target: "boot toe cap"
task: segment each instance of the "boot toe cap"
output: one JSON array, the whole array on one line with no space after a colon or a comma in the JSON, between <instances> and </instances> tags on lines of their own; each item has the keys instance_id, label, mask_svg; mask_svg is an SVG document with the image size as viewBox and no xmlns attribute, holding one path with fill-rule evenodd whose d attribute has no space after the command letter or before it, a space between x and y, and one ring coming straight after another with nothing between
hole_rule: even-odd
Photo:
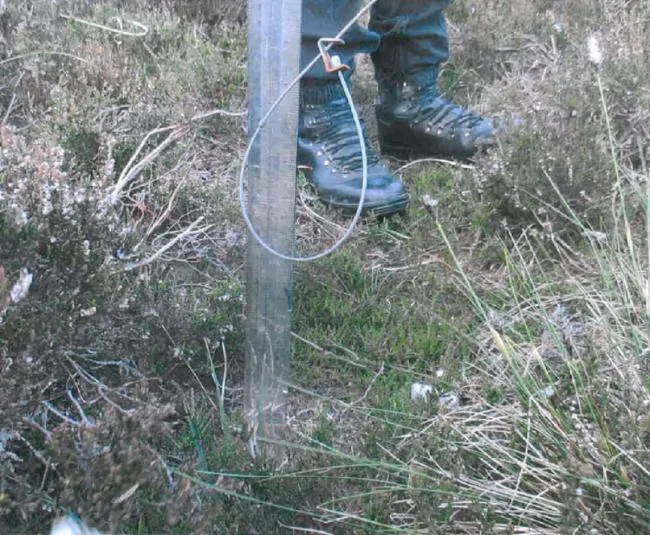
<instances>
[{"instance_id":1,"label":"boot toe cap","mask_svg":"<svg viewBox=\"0 0 650 535\"><path fill-rule=\"evenodd\" d=\"M403 210L408 203L408 195L402 181L388 172L382 175L369 177L363 203L363 213L370 211L386 214ZM330 203L342 208L348 212L355 212L361 200L362 184L362 178L358 177L348 183L346 188L339 190L335 200ZM341 196L343 192L347 193Z\"/></svg>"}]
</instances>

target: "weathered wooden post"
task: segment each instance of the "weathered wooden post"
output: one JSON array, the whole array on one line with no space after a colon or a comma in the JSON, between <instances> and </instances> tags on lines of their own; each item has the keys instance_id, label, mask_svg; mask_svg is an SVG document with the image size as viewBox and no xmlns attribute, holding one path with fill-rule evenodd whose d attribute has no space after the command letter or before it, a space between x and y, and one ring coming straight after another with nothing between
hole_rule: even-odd
<instances>
[{"instance_id":1,"label":"weathered wooden post","mask_svg":"<svg viewBox=\"0 0 650 535\"><path fill-rule=\"evenodd\" d=\"M278 458L283 454L281 448L273 445L274 440L282 439L285 415L290 362L292 296L292 263L268 253L249 232L247 276L246 402L249 449L253 455L263 454ZM248 171L248 205L251 221L262 239L274 249L293 256L295 241L295 184L299 95L297 84L270 118L251 149ZM248 126L249 136L253 135L263 116L282 92L299 73L300 47L301 0L249 0L248 11L249 30L248 53L249 114Z\"/></svg>"}]
</instances>

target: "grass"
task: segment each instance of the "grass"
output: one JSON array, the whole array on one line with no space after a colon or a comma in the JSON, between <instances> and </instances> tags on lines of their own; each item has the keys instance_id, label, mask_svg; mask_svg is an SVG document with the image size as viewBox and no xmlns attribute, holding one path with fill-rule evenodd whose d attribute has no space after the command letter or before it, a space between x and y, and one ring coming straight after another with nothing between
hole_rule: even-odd
<instances>
[{"instance_id":1,"label":"grass","mask_svg":"<svg viewBox=\"0 0 650 535\"><path fill-rule=\"evenodd\" d=\"M243 385L245 234L238 209L235 182L245 141L242 117L214 116L180 129L151 133L215 108L236 112L245 109L245 36L240 7L141 2L127 7L111 1L0 7L4 51L0 57L0 366L0 523L3 533L44 532L55 516L73 511L101 529L131 533L380 533L629 534L647 532L650 521L649 317L650 211L646 160L648 64L644 6L613 0L597 3L457 0L450 9L453 56L442 72L442 88L460 102L509 124L497 148L469 164L388 162L405 180L413 201L407 215L381 221L366 219L343 249L320 262L296 267L292 375L284 465L249 457L243 438ZM298 203L297 238L302 253L324 249L347 222L314 202L304 187ZM355 96L374 137L372 69L363 60L356 75ZM141 171L126 182L115 204L105 200L127 168L153 153ZM25 267L34 277L27 296L18 303L5 300ZM149 30L144 37L120 35L83 22L136 31L126 20L138 21ZM589 61L587 39L597 33L604 57L598 66ZM414 382L431 385L428 399L410 399ZM174 130L179 137L155 152Z\"/></svg>"}]
</instances>

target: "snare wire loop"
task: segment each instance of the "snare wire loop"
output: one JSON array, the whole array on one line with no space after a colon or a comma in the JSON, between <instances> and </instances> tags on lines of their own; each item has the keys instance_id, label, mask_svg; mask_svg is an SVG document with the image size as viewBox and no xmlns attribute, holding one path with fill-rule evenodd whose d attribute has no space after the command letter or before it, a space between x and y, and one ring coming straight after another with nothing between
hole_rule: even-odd
<instances>
[{"instance_id":1,"label":"snare wire loop","mask_svg":"<svg viewBox=\"0 0 650 535\"><path fill-rule=\"evenodd\" d=\"M269 253L283 260L294 262L312 262L329 255L341 247L346 240L350 237L358 223L362 213L365 200L368 182L368 165L366 149L361 123L348 86L343 73L348 67L341 62L339 55L329 55L330 48L336 44L343 44L342 37L378 0L372 0L352 18L334 38L320 39L319 44L320 52L298 75L285 89L275 101L263 117L250 139L243 158L239 179L239 194L240 206L243 218L253 238ZM327 70L337 73L347 101L351 111L359 140L362 159L362 184L361 195L357 209L353 218L345 232L337 242L326 250L314 255L301 257L288 255L273 249L257 232L248 212L245 185L246 171L252 150L257 139L271 116L295 86L319 60L324 61Z\"/></svg>"}]
</instances>

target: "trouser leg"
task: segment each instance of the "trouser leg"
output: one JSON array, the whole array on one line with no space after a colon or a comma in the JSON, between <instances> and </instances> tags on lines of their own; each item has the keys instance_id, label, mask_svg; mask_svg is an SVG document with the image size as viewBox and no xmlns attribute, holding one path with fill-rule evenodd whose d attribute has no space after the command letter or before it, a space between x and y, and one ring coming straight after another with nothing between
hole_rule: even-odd
<instances>
[{"instance_id":1,"label":"trouser leg","mask_svg":"<svg viewBox=\"0 0 650 535\"><path fill-rule=\"evenodd\" d=\"M444 11L452 0L433 1L429 0L381 0L371 9L371 19L368 30L357 23L345 35L346 44L336 49L341 56L342 61L354 69L354 54L371 53L379 76L395 74L409 74L435 68L449 57L448 35ZM303 0L301 68L305 67L318 52L318 39L322 37L334 37L358 12L362 6L361 0ZM336 74L326 73L320 62L308 73L307 80L336 80Z\"/></svg>"},{"instance_id":2,"label":"trouser leg","mask_svg":"<svg viewBox=\"0 0 650 535\"><path fill-rule=\"evenodd\" d=\"M372 8L369 28L381 36L381 45L372 55L377 80L381 84L390 80L411 79L421 76L437 77L438 66L449 58L449 41L444 11L452 0L435 1L429 0L381 0Z\"/></svg>"},{"instance_id":3,"label":"trouser leg","mask_svg":"<svg viewBox=\"0 0 650 535\"><path fill-rule=\"evenodd\" d=\"M301 70L319 53L317 44L319 39L323 37L334 37L359 11L363 5L360 0L303 0L302 29ZM376 32L370 31L357 23L344 35L345 45L336 47L336 51L340 56L342 61L351 68L351 72L354 68L354 54L374 52L379 45L379 36ZM321 60L310 71L305 78L308 84L320 81L336 81L338 76L334 73L327 73Z\"/></svg>"},{"instance_id":4,"label":"trouser leg","mask_svg":"<svg viewBox=\"0 0 650 535\"><path fill-rule=\"evenodd\" d=\"M471 157L478 149L494 144L494 129L491 122L460 107L440 95L438 88L439 66L449 58L449 42L445 16L445 10L452 0L380 0L373 6L369 28L380 35L381 45L372 55L380 97L377 109L377 121L380 146L383 152L404 158L418 156Z\"/></svg>"}]
</instances>

